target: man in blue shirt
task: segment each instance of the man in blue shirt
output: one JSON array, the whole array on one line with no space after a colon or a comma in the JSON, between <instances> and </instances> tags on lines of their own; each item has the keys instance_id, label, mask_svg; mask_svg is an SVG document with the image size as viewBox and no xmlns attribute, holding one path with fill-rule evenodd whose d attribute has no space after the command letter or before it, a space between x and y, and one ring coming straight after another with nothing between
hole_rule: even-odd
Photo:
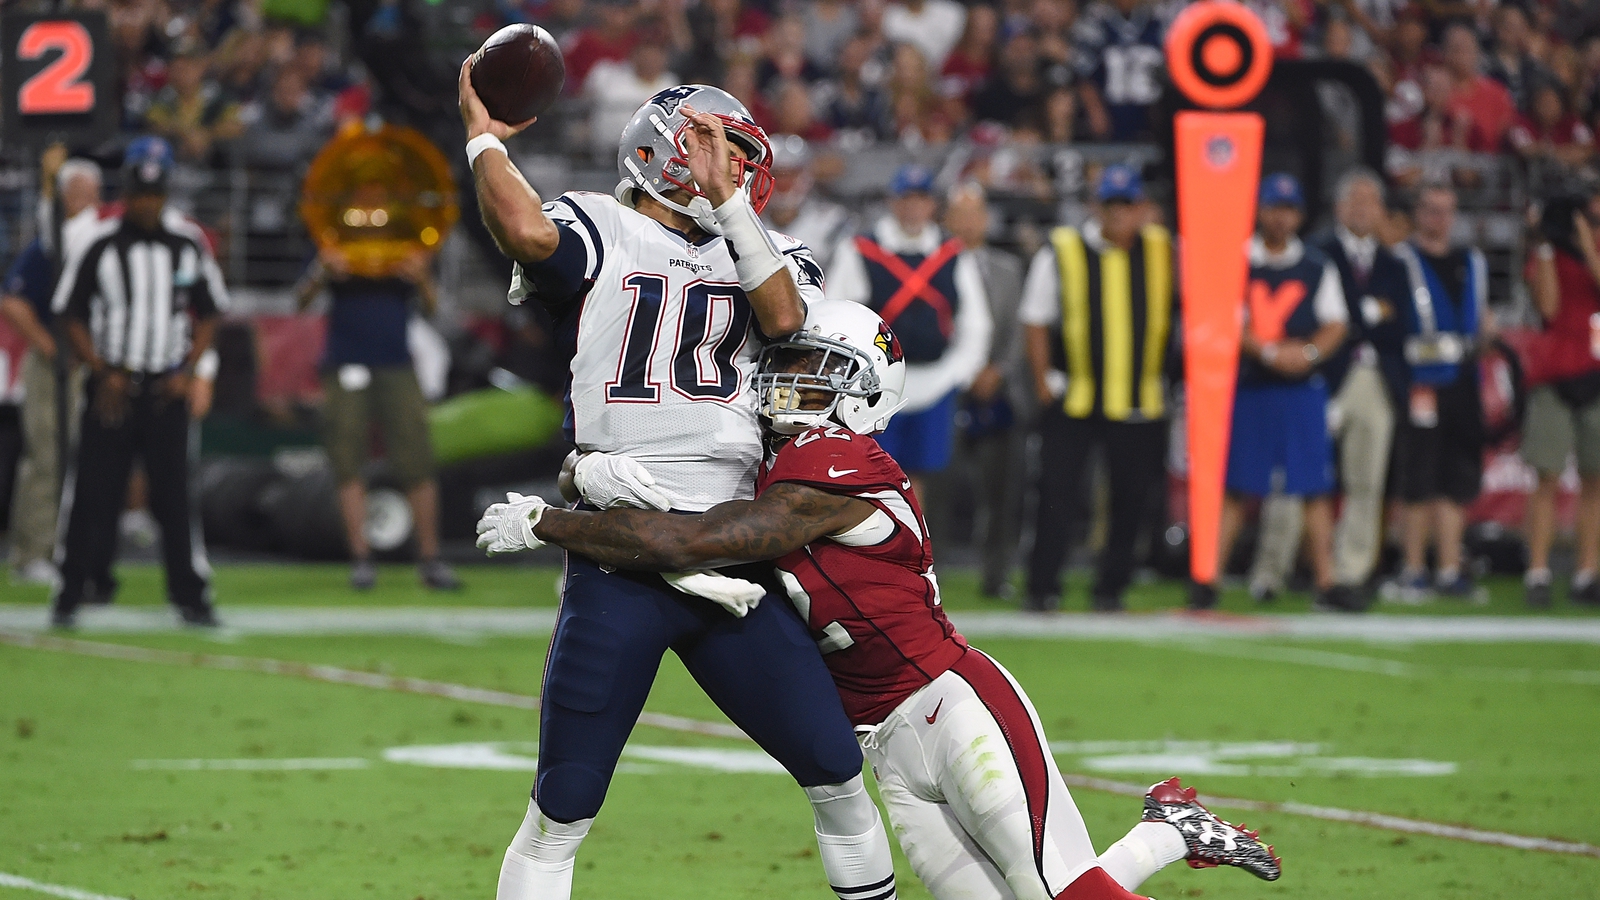
<instances>
[{"instance_id":1,"label":"man in blue shirt","mask_svg":"<svg viewBox=\"0 0 1600 900\"><path fill-rule=\"evenodd\" d=\"M324 441L339 488L339 502L353 563L350 585L358 590L372 589L377 578L366 533L366 489L361 475L370 445L370 421L375 418L382 428L387 460L406 491L414 522L419 556L418 575L425 587L452 591L461 585L451 569L438 558L438 491L424 399L412 363L406 335L414 295L423 314L430 316L437 304L436 291L430 271L431 256L420 252L408 258L393 277L369 278L352 275L347 258L334 248L322 252L296 290L303 310L325 285L333 295L327 318L327 342L322 364L324 396Z\"/></svg>"},{"instance_id":2,"label":"man in blue shirt","mask_svg":"<svg viewBox=\"0 0 1600 900\"><path fill-rule=\"evenodd\" d=\"M28 341L29 350L22 362L23 401L22 422L25 453L19 467L11 520L11 580L16 583L50 585L58 579L51 558L56 537L60 486L55 364L58 346L51 330L53 322L51 300L56 282L55 266L41 241L35 238L13 262L0 287L0 315ZM47 152L42 181L48 198L52 188L60 193L64 218L71 218L97 205L100 196L101 176L98 166L88 160L74 159L51 166ZM82 382L75 378L68 397L77 397Z\"/></svg>"}]
</instances>

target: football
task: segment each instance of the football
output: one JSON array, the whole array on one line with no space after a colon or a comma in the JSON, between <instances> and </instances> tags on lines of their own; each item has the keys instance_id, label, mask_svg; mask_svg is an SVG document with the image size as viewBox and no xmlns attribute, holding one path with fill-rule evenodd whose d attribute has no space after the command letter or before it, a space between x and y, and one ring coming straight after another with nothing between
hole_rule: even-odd
<instances>
[{"instance_id":1,"label":"football","mask_svg":"<svg viewBox=\"0 0 1600 900\"><path fill-rule=\"evenodd\" d=\"M470 76L472 85L493 119L510 124L517 124L536 117L550 107L561 93L565 79L564 59L558 44L544 28L530 24L513 24L495 31L473 55Z\"/></svg>"}]
</instances>

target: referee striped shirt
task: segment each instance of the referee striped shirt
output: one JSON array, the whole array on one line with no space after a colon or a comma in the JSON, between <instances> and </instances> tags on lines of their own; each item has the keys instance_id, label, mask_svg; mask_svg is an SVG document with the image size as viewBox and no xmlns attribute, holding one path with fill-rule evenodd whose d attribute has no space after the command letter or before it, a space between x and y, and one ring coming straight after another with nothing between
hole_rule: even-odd
<instances>
[{"instance_id":1,"label":"referee striped shirt","mask_svg":"<svg viewBox=\"0 0 1600 900\"><path fill-rule=\"evenodd\" d=\"M192 321L214 317L228 301L220 270L198 225L169 208L155 231L144 231L117 215L98 221L77 253L71 253L51 304L58 315L87 323L95 350L106 364L135 373L160 374L182 366L191 348Z\"/></svg>"}]
</instances>

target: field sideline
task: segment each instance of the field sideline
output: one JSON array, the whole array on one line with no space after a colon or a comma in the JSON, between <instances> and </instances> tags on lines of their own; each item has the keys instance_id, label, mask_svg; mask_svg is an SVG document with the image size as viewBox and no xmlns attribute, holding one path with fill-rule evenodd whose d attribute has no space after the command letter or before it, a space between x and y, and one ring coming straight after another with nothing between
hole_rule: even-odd
<instances>
[{"instance_id":1,"label":"field sideline","mask_svg":"<svg viewBox=\"0 0 1600 900\"><path fill-rule=\"evenodd\" d=\"M285 634L243 628L211 637L165 629L96 630L65 642L22 627L31 611L43 623L42 594L7 589L0 611L0 896L151 898L491 898L500 854L524 807L537 731L536 696L546 637L536 626L517 633L458 627L439 634L375 633L358 623L406 611L454 616L485 608L538 625L554 604L556 569L492 566L466 568L467 592L450 598L419 590L408 567L386 568L373 594L350 596L341 566L229 567L217 573L222 617L303 604L306 617L344 612L340 632ZM1030 691L1099 848L1109 845L1137 819L1138 800L1108 792L1172 774L1251 808L1219 810L1264 830L1286 859L1284 880L1268 886L1235 871L1166 870L1143 888L1151 897L1596 897L1600 825L1586 810L1600 780L1592 765L1600 721L1600 618L1558 609L1556 616L1527 617L1514 584L1496 584L1488 608L1428 607L1372 615L1369 639L1319 639L1283 629L1314 616L1221 617L1227 628L1195 634L1184 616L1113 616L1120 631L1079 627L1105 617L1057 616L1032 632L992 628L1004 606L976 598L970 576L954 571L940 580L954 617L974 621L974 641L1005 663ZM827 897L803 799L766 756L740 739L669 656L595 831L580 856L576 897ZM1399 819L1545 841L1546 850L1520 850L1417 832ZM160 597L156 571L127 568L121 604L147 607ZM1150 612L1177 604L1177 587L1137 588L1129 606ZM1375 815L1377 827L1314 817L1328 810ZM902 862L902 897L926 897ZM1225 610L1256 612L1242 592L1229 593ZM1287 597L1273 611L1303 612L1304 599ZM421 678L451 690L407 692Z\"/></svg>"}]
</instances>

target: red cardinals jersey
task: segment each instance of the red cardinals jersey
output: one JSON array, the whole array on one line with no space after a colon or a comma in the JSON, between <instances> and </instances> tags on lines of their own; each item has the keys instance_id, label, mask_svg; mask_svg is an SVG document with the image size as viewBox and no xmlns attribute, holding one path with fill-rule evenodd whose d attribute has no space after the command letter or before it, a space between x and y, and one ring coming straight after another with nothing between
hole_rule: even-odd
<instances>
[{"instance_id":1,"label":"red cardinals jersey","mask_svg":"<svg viewBox=\"0 0 1600 900\"><path fill-rule=\"evenodd\" d=\"M846 532L822 538L776 562L787 591L813 633L854 725L878 724L909 695L946 671L966 652L967 645L943 612L925 521L902 468L871 438L835 426L817 427L791 439L761 468L757 493L776 483L790 482L867 501L876 509L866 521Z\"/></svg>"}]
</instances>

